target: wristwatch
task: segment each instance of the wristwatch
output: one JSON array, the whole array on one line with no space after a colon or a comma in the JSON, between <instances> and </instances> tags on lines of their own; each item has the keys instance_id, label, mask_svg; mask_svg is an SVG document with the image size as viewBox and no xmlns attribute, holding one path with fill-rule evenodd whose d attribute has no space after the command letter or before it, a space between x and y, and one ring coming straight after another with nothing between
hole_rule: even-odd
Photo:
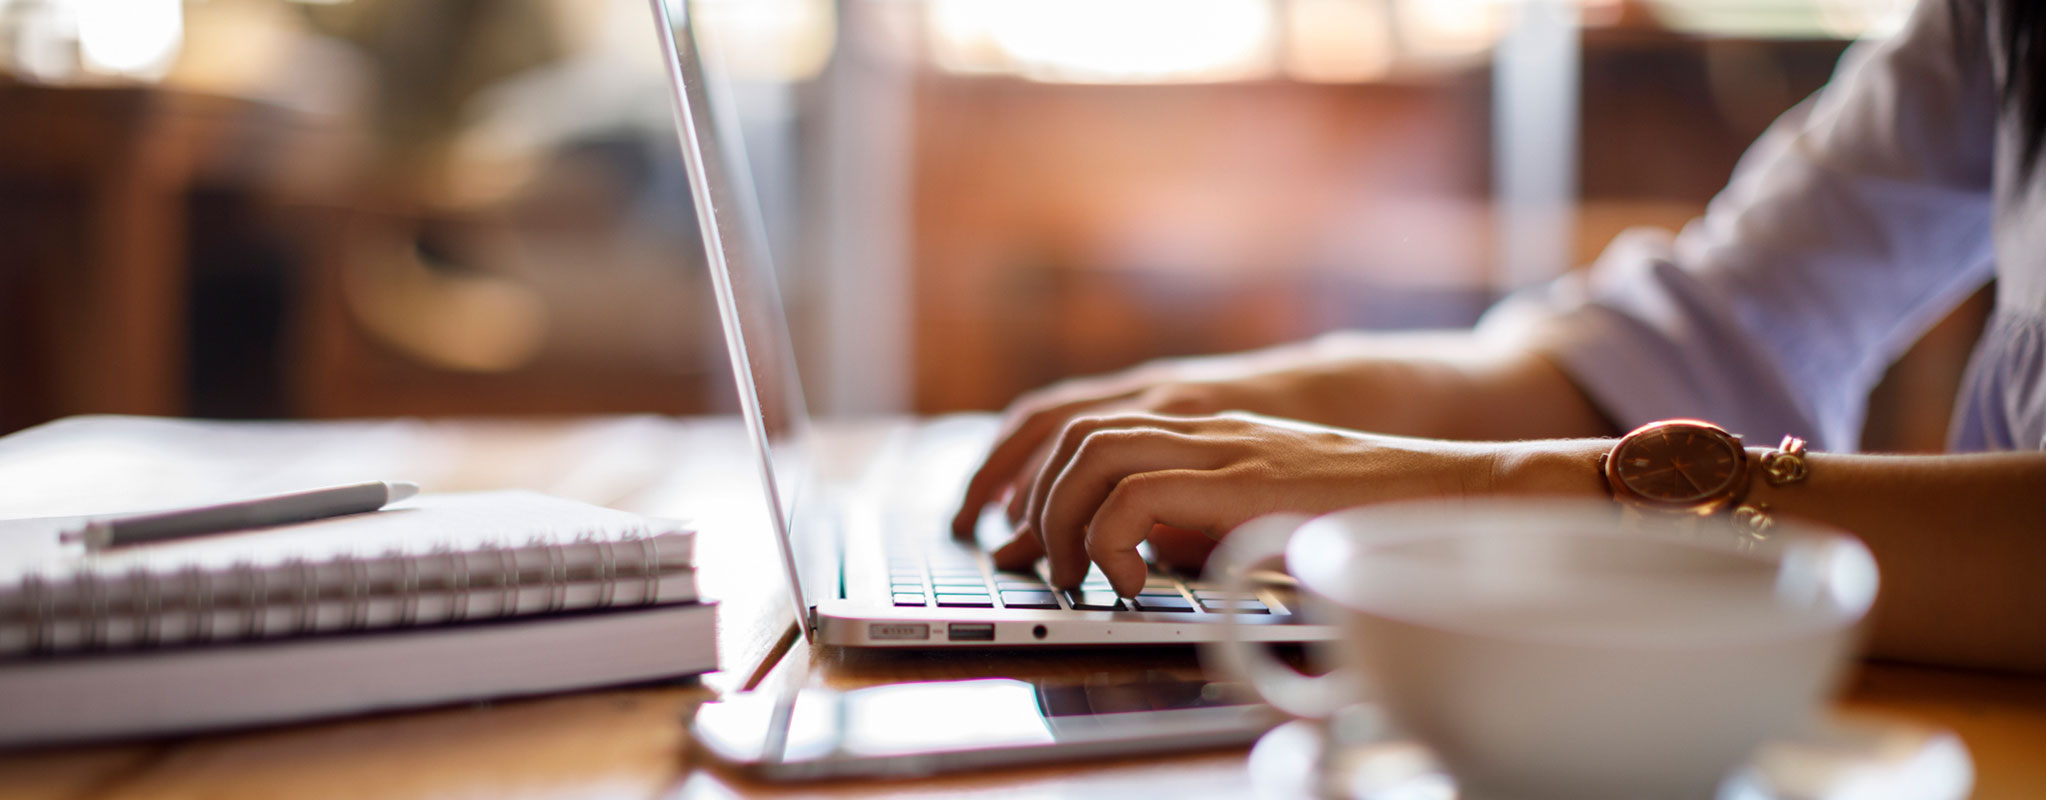
<instances>
[{"instance_id":1,"label":"wristwatch","mask_svg":"<svg viewBox=\"0 0 2046 800\"><path fill-rule=\"evenodd\" d=\"M1628 509L1651 514L1707 517L1739 503L1750 487L1750 465L1741 437L1713 424L1693 419L1673 419L1646 424L1623 437L1599 461L1613 498Z\"/></svg>"},{"instance_id":2,"label":"wristwatch","mask_svg":"<svg viewBox=\"0 0 2046 800\"><path fill-rule=\"evenodd\" d=\"M1675 419L1651 423L1629 433L1606 453L1599 456L1599 467L1615 500L1637 518L1646 516L1692 522L1731 507L1729 518L1734 527L1758 541L1766 539L1775 523L1771 508L1764 502L1747 502L1752 476L1757 473L1773 488L1804 482L1809 475L1806 441L1787 434L1776 448L1763 453L1752 468L1741 437L1713 424L1693 419Z\"/></svg>"}]
</instances>

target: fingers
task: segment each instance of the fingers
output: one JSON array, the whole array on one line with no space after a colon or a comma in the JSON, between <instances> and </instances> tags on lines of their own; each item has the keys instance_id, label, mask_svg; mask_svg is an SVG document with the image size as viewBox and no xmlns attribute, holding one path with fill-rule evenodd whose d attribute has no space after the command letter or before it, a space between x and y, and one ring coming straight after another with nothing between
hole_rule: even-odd
<instances>
[{"instance_id":1,"label":"fingers","mask_svg":"<svg viewBox=\"0 0 2046 800\"><path fill-rule=\"evenodd\" d=\"M1055 480L1040 479L1039 487L1048 486L1025 521L1033 527L1049 560L1051 582L1062 589L1077 586L1087 572L1089 520L1111 494L1131 482L1161 471L1215 469L1226 463L1228 451L1227 443L1148 425L1124 427L1093 419L1086 424L1076 421L1062 440L1059 455L1047 463L1043 476L1057 475ZM1150 531L1148 525L1125 543L1132 552ZM1139 566L1135 580L1141 585L1143 569ZM1155 418L1137 420L1142 423L1160 422Z\"/></svg>"},{"instance_id":2,"label":"fingers","mask_svg":"<svg viewBox=\"0 0 2046 800\"><path fill-rule=\"evenodd\" d=\"M1039 480L1047 463L1063 463L1072 453L1057 454L1055 450L1072 431L1072 425L1081 418L1074 415L1063 423L1065 427L1058 436L1045 438L1011 480L1007 512L1011 525L1020 525L1027 519L1035 519L1030 508L1032 500L1041 500L1050 480ZM1073 409L1071 413L1077 414L1084 410L1090 417L1113 413L1132 413L1148 415L1184 415L1193 413L1202 407L1201 403L1180 385L1166 384L1148 388L1130 395L1095 403L1084 409Z\"/></svg>"},{"instance_id":3,"label":"fingers","mask_svg":"<svg viewBox=\"0 0 2046 800\"><path fill-rule=\"evenodd\" d=\"M1033 531L1024 530L1018 532L1012 539L991 553L991 558L998 569L1013 572L1028 572L1030 568L1044 554L1041 542Z\"/></svg>"},{"instance_id":4,"label":"fingers","mask_svg":"<svg viewBox=\"0 0 2046 800\"><path fill-rule=\"evenodd\" d=\"M1203 569L1208 556L1219 542L1200 531L1155 524L1147 537L1154 563L1169 570L1196 573Z\"/></svg>"},{"instance_id":5,"label":"fingers","mask_svg":"<svg viewBox=\"0 0 2046 800\"><path fill-rule=\"evenodd\" d=\"M1008 489L1009 499L1005 512L1011 525L1020 525L1025 519L1035 482L1045 463L1051 459L1053 449L1060 439L1053 437L1043 441L1012 480Z\"/></svg>"},{"instance_id":6,"label":"fingers","mask_svg":"<svg viewBox=\"0 0 2046 800\"><path fill-rule=\"evenodd\" d=\"M1018 472L1041 441L1052 433L1060 420L1047 413L1035 412L1025 415L1011 425L1006 425L998 437L994 446L970 479L952 523L953 534L958 538L970 538L981 509L994 499L994 493Z\"/></svg>"},{"instance_id":7,"label":"fingers","mask_svg":"<svg viewBox=\"0 0 2046 800\"><path fill-rule=\"evenodd\" d=\"M1084 541L1085 555L1097 566L1119 596L1131 597L1143 588L1148 568L1137 548L1158 524L1201 531L1212 537L1222 535L1257 514L1256 507L1240 496L1244 482L1214 470L1170 470L1134 475L1121 481L1093 513Z\"/></svg>"},{"instance_id":8,"label":"fingers","mask_svg":"<svg viewBox=\"0 0 2046 800\"><path fill-rule=\"evenodd\" d=\"M955 538L970 538L982 508L994 499L1006 484L1012 490L1008 512L1012 522L1019 522L1027 504L1027 491L1054 440L1053 436L1077 414L1121 406L1168 414L1204 413L1215 410L1215 391L1205 384L1164 382L1162 378L1174 368L1161 362L1114 375L1070 380L1024 396L1015 403L991 451L971 479L952 522Z\"/></svg>"},{"instance_id":9,"label":"fingers","mask_svg":"<svg viewBox=\"0 0 2046 800\"><path fill-rule=\"evenodd\" d=\"M1047 391L1040 400L1036 394L1020 400L996 439L996 443L970 480L951 524L955 538L965 539L971 537L981 509L993 500L1000 489L1021 474L1047 439L1053 436L1068 419L1082 410L1115 397L1075 396L1072 391Z\"/></svg>"},{"instance_id":10,"label":"fingers","mask_svg":"<svg viewBox=\"0 0 2046 800\"><path fill-rule=\"evenodd\" d=\"M1121 415L1076 418L1068 422L1057 437L1046 442L1047 453L1037 459L1037 466L1012 496L1012 505L1021 508L1020 512L1011 515L1019 533L1032 533L1042 541L1044 528L1040 513L1043 503L1057 479L1090 436L1107 429L1135 429L1154 427L1169 430L1182 430L1185 426L1181 421L1144 415Z\"/></svg>"}]
</instances>

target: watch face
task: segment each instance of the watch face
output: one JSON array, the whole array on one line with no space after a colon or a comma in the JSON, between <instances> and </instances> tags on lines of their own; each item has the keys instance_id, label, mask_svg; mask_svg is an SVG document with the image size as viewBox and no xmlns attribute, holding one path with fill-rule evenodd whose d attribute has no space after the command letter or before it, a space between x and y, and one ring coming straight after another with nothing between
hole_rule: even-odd
<instances>
[{"instance_id":1,"label":"watch face","mask_svg":"<svg viewBox=\"0 0 2046 800\"><path fill-rule=\"evenodd\" d=\"M1731 435L1702 425L1666 424L1631 435L1621 442L1612 455L1611 476L1642 499L1656 503L1675 505L1690 504L1726 496L1745 466L1745 454Z\"/></svg>"}]
</instances>

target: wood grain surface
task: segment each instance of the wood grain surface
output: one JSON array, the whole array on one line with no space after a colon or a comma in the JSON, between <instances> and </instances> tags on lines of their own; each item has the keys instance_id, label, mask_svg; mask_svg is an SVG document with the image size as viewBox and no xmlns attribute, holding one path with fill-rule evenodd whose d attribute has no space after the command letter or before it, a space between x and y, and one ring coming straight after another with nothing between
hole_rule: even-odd
<instances>
[{"instance_id":1,"label":"wood grain surface","mask_svg":"<svg viewBox=\"0 0 2046 800\"><path fill-rule=\"evenodd\" d=\"M197 737L0 753L0 797L94 800L120 798L611 798L855 797L1080 798L1246 796L1254 793L1241 750L1003 770L921 780L768 787L699 763L686 738L687 719L698 704L735 687L787 627L787 609L751 472L730 460L746 458L743 436L731 421L686 421L635 417L569 421L420 423L163 426L132 419L75 420L24 445L0 439L0 474L18 473L25 458L80 473L43 476L46 505L9 497L0 511L19 516L97 492L103 503L134 502L73 481L100 481L113 468L130 475L171 468L235 483L212 491L262 488L263 476L282 470L306 479L341 472L420 480L428 490L528 487L641 512L690 517L700 527L705 594L723 604L719 637L726 669L690 684L595 691L516 701L458 706ZM1839 705L1846 712L1953 729L1976 759L1977 798L2046 798L2046 679L1873 663L1862 667ZM813 648L799 642L766 674L767 685L853 687L903 681L993 677L1070 677L1150 671L1197 675L1198 662L1191 649L898 652ZM77 456L77 445L111 431L129 439L154 437L152 446L108 450L122 465ZM366 450L339 440L380 442ZM328 463L299 464L309 454Z\"/></svg>"}]
</instances>

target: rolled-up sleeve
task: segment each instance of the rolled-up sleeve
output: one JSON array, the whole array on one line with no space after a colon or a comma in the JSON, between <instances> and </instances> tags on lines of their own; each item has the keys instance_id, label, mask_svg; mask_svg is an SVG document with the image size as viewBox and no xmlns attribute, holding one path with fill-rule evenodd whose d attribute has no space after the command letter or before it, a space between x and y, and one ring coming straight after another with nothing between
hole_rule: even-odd
<instances>
[{"instance_id":1,"label":"rolled-up sleeve","mask_svg":"<svg viewBox=\"0 0 2046 800\"><path fill-rule=\"evenodd\" d=\"M1967 0L1924 0L1898 35L1852 47L1828 86L1777 121L1743 158L1728 186L1677 236L1638 230L1617 238L1590 270L1512 296L1480 321L1480 333L1529 342L1563 369L1623 428L1680 415L1714 420L1759 442L1795 432L1832 451L1857 449L1869 391L1894 359L1932 324L1991 276L1992 154L1996 131L1996 92L1978 5Z\"/></svg>"}]
</instances>

